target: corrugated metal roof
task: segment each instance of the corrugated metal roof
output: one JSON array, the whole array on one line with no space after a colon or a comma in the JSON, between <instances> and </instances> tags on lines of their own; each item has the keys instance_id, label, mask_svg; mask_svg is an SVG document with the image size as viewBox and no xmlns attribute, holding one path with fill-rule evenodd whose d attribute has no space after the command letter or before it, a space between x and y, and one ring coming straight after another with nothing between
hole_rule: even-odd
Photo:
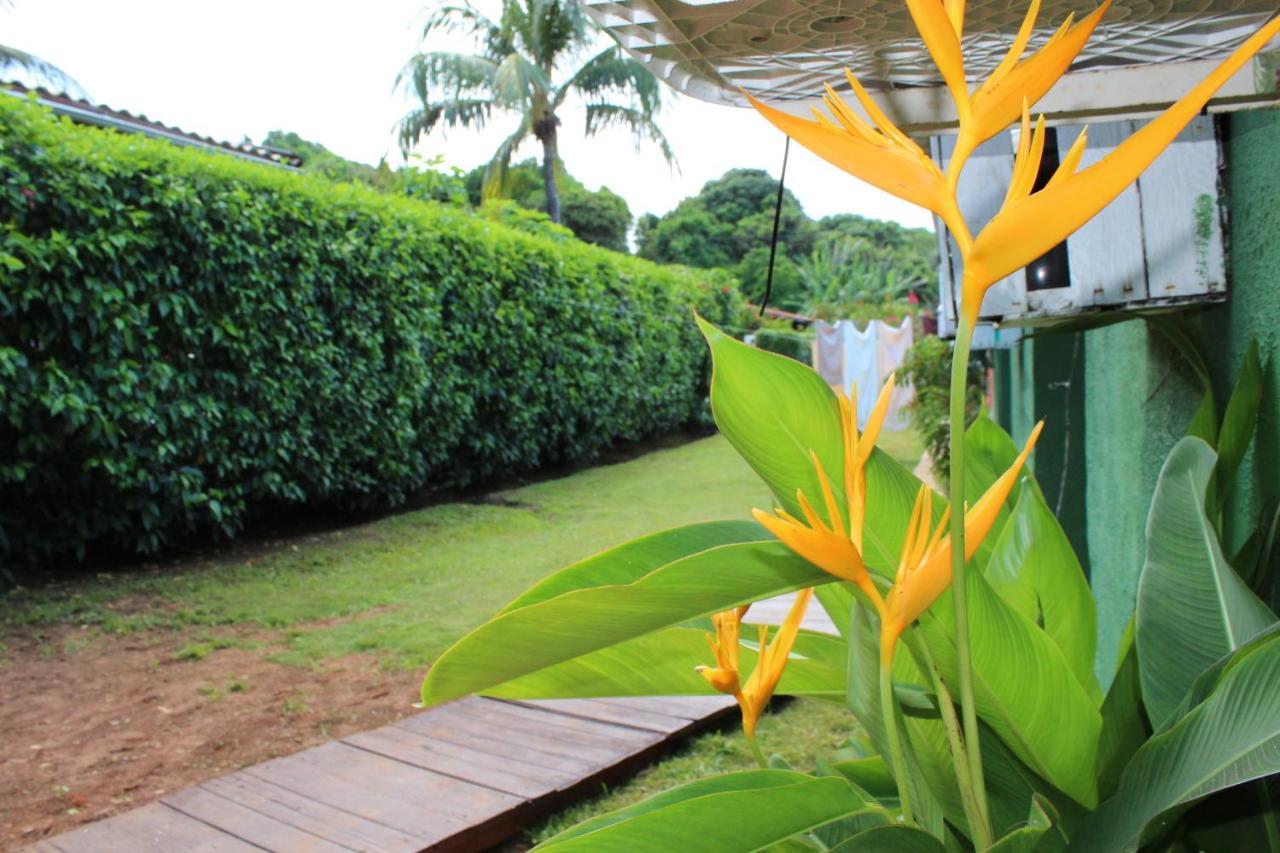
<instances>
[{"instance_id":1,"label":"corrugated metal roof","mask_svg":"<svg viewBox=\"0 0 1280 853\"><path fill-rule=\"evenodd\" d=\"M165 139L176 144L227 153L248 160L267 163L284 168L297 169L302 165L302 158L293 152L245 142L237 144L194 133L150 119L144 115L133 113L42 89L29 89L21 84L0 82L0 87L9 94L21 97L34 97L38 102L79 123L90 124Z\"/></svg>"}]
</instances>

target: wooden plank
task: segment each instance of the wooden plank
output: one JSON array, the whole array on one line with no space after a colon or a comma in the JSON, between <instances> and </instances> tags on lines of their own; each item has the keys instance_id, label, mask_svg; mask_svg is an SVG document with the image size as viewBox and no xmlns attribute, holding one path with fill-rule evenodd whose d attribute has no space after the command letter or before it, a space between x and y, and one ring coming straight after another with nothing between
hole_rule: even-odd
<instances>
[{"instance_id":1,"label":"wooden plank","mask_svg":"<svg viewBox=\"0 0 1280 853\"><path fill-rule=\"evenodd\" d=\"M56 849L70 853L171 853L178 851L197 853L240 853L259 849L235 837L176 811L161 803L153 803L107 820L87 825L56 837Z\"/></svg>"},{"instance_id":2,"label":"wooden plank","mask_svg":"<svg viewBox=\"0 0 1280 853\"><path fill-rule=\"evenodd\" d=\"M344 743L439 773L524 798L533 799L572 784L579 779L578 775L512 759L429 737L403 728L388 726L376 730L360 733L343 739Z\"/></svg>"},{"instance_id":3,"label":"wooden plank","mask_svg":"<svg viewBox=\"0 0 1280 853\"><path fill-rule=\"evenodd\" d=\"M319 836L282 822L200 787L182 790L161 799L163 804L187 816L217 828L246 842L273 851L285 851L301 853L339 853L350 849Z\"/></svg>"},{"instance_id":4,"label":"wooden plank","mask_svg":"<svg viewBox=\"0 0 1280 853\"><path fill-rule=\"evenodd\" d=\"M333 742L247 769L247 773L310 798L367 817L410 834L424 843L438 843L524 804L524 799L426 770L338 742Z\"/></svg>"},{"instance_id":5,"label":"wooden plank","mask_svg":"<svg viewBox=\"0 0 1280 853\"><path fill-rule=\"evenodd\" d=\"M307 798L292 791L242 772L204 782L200 787L250 809L301 830L327 839L347 848L375 853L398 853L422 848L413 835L334 806Z\"/></svg>"},{"instance_id":6,"label":"wooden plank","mask_svg":"<svg viewBox=\"0 0 1280 853\"><path fill-rule=\"evenodd\" d=\"M690 723L697 722L735 707L737 702L731 697L718 694L703 696L649 697L618 697L599 700L622 707L668 714L682 717Z\"/></svg>"},{"instance_id":7,"label":"wooden plank","mask_svg":"<svg viewBox=\"0 0 1280 853\"><path fill-rule=\"evenodd\" d=\"M521 741L519 735L493 731L487 726L442 715L434 711L404 719L392 725L424 736L498 756L503 756L525 763L578 777L590 773L596 764L592 761L566 753L562 750L549 751Z\"/></svg>"},{"instance_id":8,"label":"wooden plank","mask_svg":"<svg viewBox=\"0 0 1280 853\"><path fill-rule=\"evenodd\" d=\"M515 704L598 721L640 729L666 735L682 730L689 725L689 718L651 709L641 709L593 699L553 699L520 701Z\"/></svg>"},{"instance_id":9,"label":"wooden plank","mask_svg":"<svg viewBox=\"0 0 1280 853\"><path fill-rule=\"evenodd\" d=\"M591 768L606 766L622 757L633 753L661 740L661 736L654 733L631 729L495 702L490 705L474 704L467 706L460 702L437 709L437 716L453 724L513 745L520 744L545 752L581 760Z\"/></svg>"}]
</instances>

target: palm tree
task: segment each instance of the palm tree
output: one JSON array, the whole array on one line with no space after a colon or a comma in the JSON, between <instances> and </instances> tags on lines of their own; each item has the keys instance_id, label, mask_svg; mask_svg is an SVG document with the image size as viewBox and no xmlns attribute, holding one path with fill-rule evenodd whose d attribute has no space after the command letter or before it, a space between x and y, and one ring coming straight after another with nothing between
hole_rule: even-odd
<instances>
[{"instance_id":1,"label":"palm tree","mask_svg":"<svg viewBox=\"0 0 1280 853\"><path fill-rule=\"evenodd\" d=\"M83 100L88 100L88 96L83 87L68 74L53 64L34 55L21 50L0 44L0 81L20 83L28 88L39 88Z\"/></svg>"},{"instance_id":2,"label":"palm tree","mask_svg":"<svg viewBox=\"0 0 1280 853\"><path fill-rule=\"evenodd\" d=\"M542 144L542 167L548 214L556 222L561 221L556 175L559 162L557 136L560 121L556 114L571 93L586 100L585 134L590 136L610 126L629 129L637 146L647 139L657 144L669 164L675 163L669 144L653 120L660 107L660 86L649 71L614 45L587 57L599 32L575 0L504 0L500 19L493 21L464 0L461 4L445 5L432 12L424 25L423 38L437 31L459 32L474 37L480 50L474 54L444 51L423 52L412 58L397 78L397 87L408 86L420 104L399 122L400 146L405 153L437 125L483 128L495 111L517 113L520 125L504 140L485 169L484 197L501 195L511 157L522 142L532 135ZM570 62L577 68L554 82Z\"/></svg>"}]
</instances>

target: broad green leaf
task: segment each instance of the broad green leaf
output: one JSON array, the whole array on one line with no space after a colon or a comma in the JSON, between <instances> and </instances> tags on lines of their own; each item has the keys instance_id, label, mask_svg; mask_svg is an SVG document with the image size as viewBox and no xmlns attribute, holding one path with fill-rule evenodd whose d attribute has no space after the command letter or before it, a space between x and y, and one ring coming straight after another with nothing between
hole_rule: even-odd
<instances>
[{"instance_id":1,"label":"broad green leaf","mask_svg":"<svg viewBox=\"0 0 1280 853\"><path fill-rule=\"evenodd\" d=\"M1065 533L1038 491L1033 488L1024 488L1014 510L994 546L986 568L986 577L993 590L1028 621L1041 627L1059 648L1078 681L1096 701L1101 701L1101 693L1093 670L1096 648L1096 621L1095 604L1083 571Z\"/></svg>"},{"instance_id":2,"label":"broad green leaf","mask_svg":"<svg viewBox=\"0 0 1280 853\"><path fill-rule=\"evenodd\" d=\"M880 667L878 618L870 608L859 606L851 610L848 646L849 659L846 677L846 702L866 732L877 753L881 755L887 754L887 740L880 702L879 677ZM937 738L922 738L921 733L931 724L941 728L936 721L909 721L903 745L916 821L932 832L942 833L946 817L963 820L963 810L954 787L947 785L946 776L927 772L926 767L935 769L946 762L946 758L932 754ZM912 666L908 655L904 652L897 655L895 674L906 674ZM938 799L937 792L949 796L954 802L946 808ZM923 759L917 753L917 747L925 754Z\"/></svg>"},{"instance_id":3,"label":"broad green leaf","mask_svg":"<svg viewBox=\"0 0 1280 853\"><path fill-rule=\"evenodd\" d=\"M965 499L972 507L994 481L1017 459L1020 449L1013 440L983 409L965 432ZM1023 490L1023 478L1019 478L1001 510L994 529L999 530L1008 517L1010 509L1016 504Z\"/></svg>"},{"instance_id":4,"label":"broad green leaf","mask_svg":"<svg viewBox=\"0 0 1280 853\"><path fill-rule=\"evenodd\" d=\"M711 695L714 691L696 671L696 667L715 663L702 629L678 627L664 629L594 651L539 670L484 690L485 695L510 699L533 699L679 695ZM831 639L820 635L805 636L803 631L775 693L779 695L805 695L844 700L844 664L806 658L803 649L808 648L828 653ZM754 645L743 644L740 653L740 669L745 674L754 670L757 656ZM743 637L749 641L755 638L750 630L744 630Z\"/></svg>"},{"instance_id":5,"label":"broad green leaf","mask_svg":"<svg viewBox=\"0 0 1280 853\"><path fill-rule=\"evenodd\" d=\"M644 853L649 850L658 853L690 849L691 845L704 850L759 850L827 823L876 808L847 783L834 777L815 778L785 771L757 771L799 778L793 783L715 792L668 803L569 838L555 837L536 849L551 851L590 851L594 853Z\"/></svg>"},{"instance_id":6,"label":"broad green leaf","mask_svg":"<svg viewBox=\"0 0 1280 853\"><path fill-rule=\"evenodd\" d=\"M1100 797L1109 797L1114 793L1122 771L1136 751L1148 739L1148 730L1143 711L1137 652L1133 640L1133 624L1131 620L1122 645L1121 661L1101 709L1103 725L1098 750L1098 779Z\"/></svg>"},{"instance_id":7,"label":"broad green leaf","mask_svg":"<svg viewBox=\"0 0 1280 853\"><path fill-rule=\"evenodd\" d=\"M858 834L831 849L831 853L946 853L946 849L942 842L928 833L918 829L902 826L888 826L874 828Z\"/></svg>"},{"instance_id":8,"label":"broad green leaf","mask_svg":"<svg viewBox=\"0 0 1280 853\"><path fill-rule=\"evenodd\" d=\"M1199 673L1276 621L1276 617L1230 567L1205 511L1205 496L1216 461L1213 451L1200 439L1188 436L1179 441L1166 460L1155 489L1147 525L1147 558L1137 587L1136 642L1144 705L1153 725L1158 729L1168 720Z\"/></svg>"},{"instance_id":9,"label":"broad green leaf","mask_svg":"<svg viewBox=\"0 0 1280 853\"><path fill-rule=\"evenodd\" d=\"M1200 438L1212 447L1217 445L1218 437L1218 424L1215 398L1212 392L1205 392L1186 430L1186 435Z\"/></svg>"},{"instance_id":10,"label":"broad green leaf","mask_svg":"<svg viewBox=\"0 0 1280 853\"><path fill-rule=\"evenodd\" d=\"M1030 815L1023 825L1006 833L987 849L986 853L1034 853L1046 832L1050 830L1053 824L1048 811L1048 804L1037 797L1033 799Z\"/></svg>"},{"instance_id":11,"label":"broad green leaf","mask_svg":"<svg viewBox=\"0 0 1280 853\"><path fill-rule=\"evenodd\" d=\"M552 598L567 592L588 587L629 583L668 563L716 546L769 539L770 535L755 522L732 520L689 525L641 537L601 552L560 570L541 581L504 607L501 614Z\"/></svg>"},{"instance_id":12,"label":"broad green leaf","mask_svg":"<svg viewBox=\"0 0 1280 853\"><path fill-rule=\"evenodd\" d=\"M1237 652L1239 659L1227 668L1212 693L1168 730L1151 738L1134 756L1122 775L1116 795L1103 804L1072 839L1071 851L1135 850L1145 830L1164 813L1222 789L1280 772L1280 648L1280 634L1273 634L1267 641Z\"/></svg>"},{"instance_id":13,"label":"broad green leaf","mask_svg":"<svg viewBox=\"0 0 1280 853\"><path fill-rule=\"evenodd\" d=\"M832 578L775 541L720 546L671 562L630 583L581 588L495 616L458 641L433 664L423 685L423 701L430 705L486 689L599 649L752 601L828 582Z\"/></svg>"},{"instance_id":14,"label":"broad green leaf","mask_svg":"<svg viewBox=\"0 0 1280 853\"><path fill-rule=\"evenodd\" d=\"M589 819L562 832L545 842L544 846L562 843L645 814L652 813L679 803L712 794L764 790L789 786L810 781L812 777L794 771L762 770L752 770L714 776L676 787L648 798L638 803Z\"/></svg>"},{"instance_id":15,"label":"broad green leaf","mask_svg":"<svg viewBox=\"0 0 1280 853\"><path fill-rule=\"evenodd\" d=\"M1097 802L1095 770L1096 750L1102 722L1096 701L1081 684L1057 644L1042 630L997 595L980 572L971 571L966 575L975 704L979 717L992 728L1016 756L1054 786L1088 808ZM957 673L951 600L949 591L927 612L919 623L936 662L950 683L955 683Z\"/></svg>"},{"instance_id":16,"label":"broad green leaf","mask_svg":"<svg viewBox=\"0 0 1280 853\"><path fill-rule=\"evenodd\" d=\"M881 801L896 800L898 793L892 774L883 758L877 754L869 757L828 762L818 759L819 775L841 775Z\"/></svg>"},{"instance_id":17,"label":"broad green leaf","mask_svg":"<svg viewBox=\"0 0 1280 853\"><path fill-rule=\"evenodd\" d=\"M719 430L768 485L779 505L798 516L797 488L816 500L821 491L809 452L818 454L844 513L842 432L835 395L816 372L794 360L741 343L699 319L713 356L712 407ZM892 578L920 480L878 448L867 463L869 501L864 531L864 560L872 570Z\"/></svg>"},{"instance_id":18,"label":"broad green leaf","mask_svg":"<svg viewBox=\"0 0 1280 853\"><path fill-rule=\"evenodd\" d=\"M1253 339L1246 350L1232 395L1228 400L1216 446L1218 461L1216 472L1219 490L1224 494L1232 482L1244 456L1255 429L1262 396L1262 370L1257 339Z\"/></svg>"},{"instance_id":19,"label":"broad green leaf","mask_svg":"<svg viewBox=\"0 0 1280 853\"><path fill-rule=\"evenodd\" d=\"M1280 622L1276 622L1234 651L1223 657L1200 673L1178 707L1163 727L1155 733L1161 734L1184 716L1193 708L1208 698L1226 673L1256 651L1261 649L1280 636Z\"/></svg>"},{"instance_id":20,"label":"broad green leaf","mask_svg":"<svg viewBox=\"0 0 1280 853\"><path fill-rule=\"evenodd\" d=\"M843 483L843 458L841 423L835 394L816 372L792 359L743 344L698 317L698 322L712 352L711 407L719 430L769 487L779 504L795 515L801 515L795 492L800 489L812 497L821 494L810 453L816 453L833 484Z\"/></svg>"},{"instance_id":21,"label":"broad green leaf","mask_svg":"<svg viewBox=\"0 0 1280 853\"><path fill-rule=\"evenodd\" d=\"M1065 846L1065 832L1083 817L1086 810L1048 783L1015 756L998 736L986 724L980 723L985 782L987 786L992 824L997 837L1003 836L1024 823L1034 802L1039 800L1042 806L1050 811L1054 826L1051 835L1059 844L1049 846Z\"/></svg>"}]
</instances>

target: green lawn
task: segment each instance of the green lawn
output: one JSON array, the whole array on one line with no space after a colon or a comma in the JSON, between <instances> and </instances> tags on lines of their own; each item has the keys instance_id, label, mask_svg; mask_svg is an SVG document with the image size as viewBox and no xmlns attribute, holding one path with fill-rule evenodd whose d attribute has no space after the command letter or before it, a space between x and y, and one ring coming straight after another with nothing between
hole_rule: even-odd
<instances>
[{"instance_id":1,"label":"green lawn","mask_svg":"<svg viewBox=\"0 0 1280 853\"><path fill-rule=\"evenodd\" d=\"M768 505L766 490L723 438L716 436L561 478L491 494L483 502L446 504L393 516L363 526L291 540L246 556L223 556L69 582L34 591L19 591L0 599L0 625L69 622L96 625L107 630L207 626L205 643L225 642L219 627L246 623L285 631L288 649L276 659L299 664L354 652L373 652L391 667L418 668L428 663L448 645L538 579L596 551L655 530L706 520L748 517L751 507ZM883 444L906 463L913 464L920 451L914 437L888 436Z\"/></svg>"},{"instance_id":2,"label":"green lawn","mask_svg":"<svg viewBox=\"0 0 1280 853\"><path fill-rule=\"evenodd\" d=\"M722 732L712 732L693 739L683 750L650 766L616 789L603 791L601 796L569 807L527 832L527 841L539 843L564 830L594 816L621 808L677 786L713 775L757 768L741 729L734 727ZM759 723L757 736L764 754L781 756L793 769L808 772L814 769L816 755L828 755L846 744L851 737L862 733L852 715L842 706L812 699L800 699L787 704L775 714L766 714Z\"/></svg>"}]
</instances>

